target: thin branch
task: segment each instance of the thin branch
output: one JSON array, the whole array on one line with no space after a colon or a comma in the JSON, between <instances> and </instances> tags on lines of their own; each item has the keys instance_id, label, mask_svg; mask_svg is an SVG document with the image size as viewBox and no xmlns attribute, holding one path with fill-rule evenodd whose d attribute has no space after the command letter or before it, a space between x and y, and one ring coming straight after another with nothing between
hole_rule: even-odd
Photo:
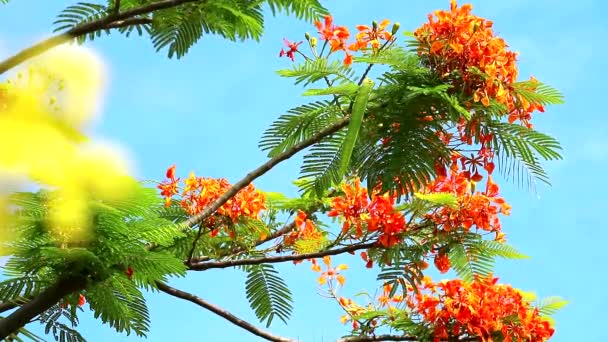
<instances>
[{"instance_id":1,"label":"thin branch","mask_svg":"<svg viewBox=\"0 0 608 342\"><path fill-rule=\"evenodd\" d=\"M270 341L279 342L294 342L295 340L275 335L258 328L250 323L239 318L227 311L219 307L207 302L201 298L194 295L169 286L160 282L156 283L158 289L172 296L186 300L196 304L220 316L234 324L250 332L255 335Z\"/></svg>"},{"instance_id":2,"label":"thin branch","mask_svg":"<svg viewBox=\"0 0 608 342\"><path fill-rule=\"evenodd\" d=\"M5 318L0 320L0 340L4 340L8 336L14 333L29 322L35 317L47 310L64 297L72 293L85 288L87 283L86 278L80 277L75 278L65 278L58 281L53 285L43 291L29 302L25 304Z\"/></svg>"},{"instance_id":3,"label":"thin branch","mask_svg":"<svg viewBox=\"0 0 608 342\"><path fill-rule=\"evenodd\" d=\"M198 2L202 2L205 0L163 0L136 7L126 11L117 13L111 13L106 16L82 24L74 27L66 32L50 37L31 46L6 59L0 63L0 74L2 74L27 60L37 56L52 48L78 37L91 33L112 28L118 22L125 22L139 16L151 13L155 11L179 6L187 3Z\"/></svg>"},{"instance_id":4,"label":"thin branch","mask_svg":"<svg viewBox=\"0 0 608 342\"><path fill-rule=\"evenodd\" d=\"M141 17L139 18L133 18L122 20L115 21L107 25L106 24L106 29L113 29L122 28L130 26L148 24L150 24L154 21L150 18L146 17Z\"/></svg>"},{"instance_id":5,"label":"thin branch","mask_svg":"<svg viewBox=\"0 0 608 342\"><path fill-rule=\"evenodd\" d=\"M296 222L291 222L280 229L267 236L266 238L258 240L255 244L256 247L263 244L267 242L275 239L293 230L296 226ZM225 257L237 254L242 252L246 252L247 248L242 247L233 249L227 253L221 255L218 257ZM199 263L211 260L211 257L200 257L196 258L192 258L190 263Z\"/></svg>"},{"instance_id":6,"label":"thin branch","mask_svg":"<svg viewBox=\"0 0 608 342\"><path fill-rule=\"evenodd\" d=\"M332 125L327 127L305 140L304 140L272 158L249 173L243 178L237 182L221 196L215 201L208 206L200 213L183 222L183 225L191 227L203 221L212 214L230 199L254 180L264 174L283 161L288 159L300 151L320 141L324 138L334 133L347 126L351 117L346 117Z\"/></svg>"},{"instance_id":7,"label":"thin branch","mask_svg":"<svg viewBox=\"0 0 608 342\"><path fill-rule=\"evenodd\" d=\"M202 271L208 269L225 268L246 265L253 265L271 263L280 263L290 261L306 260L312 258L317 258L330 255L336 255L351 252L358 250L371 248L377 246L377 242L372 242L352 245L341 248L312 253L301 254L280 256L264 257L247 259L206 262L189 265L190 270Z\"/></svg>"}]
</instances>

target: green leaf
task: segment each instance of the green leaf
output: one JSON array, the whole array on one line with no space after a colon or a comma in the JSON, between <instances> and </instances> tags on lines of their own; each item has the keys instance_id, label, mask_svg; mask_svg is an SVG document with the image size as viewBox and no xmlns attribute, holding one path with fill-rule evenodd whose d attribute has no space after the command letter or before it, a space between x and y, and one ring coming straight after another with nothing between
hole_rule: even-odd
<instances>
[{"instance_id":1,"label":"green leaf","mask_svg":"<svg viewBox=\"0 0 608 342\"><path fill-rule=\"evenodd\" d=\"M341 83L353 83L354 71L348 67L344 66L341 62L335 60L330 62L325 58L318 58L320 59L306 60L302 63L293 65L291 69L286 69L278 70L277 74L283 77L295 78L295 84L303 83L304 86L331 76L335 80Z\"/></svg>"},{"instance_id":2,"label":"green leaf","mask_svg":"<svg viewBox=\"0 0 608 342\"><path fill-rule=\"evenodd\" d=\"M311 148L309 153L304 156L304 160L302 165L300 178L307 180L299 187L307 194L314 194L319 197L322 197L324 192L332 186L341 183L343 175L340 172L340 167L341 151L345 136L345 131L337 131L334 135L323 140Z\"/></svg>"},{"instance_id":3,"label":"green leaf","mask_svg":"<svg viewBox=\"0 0 608 342\"><path fill-rule=\"evenodd\" d=\"M303 94L303 96L308 96L331 95L339 95L350 96L355 94L359 90L359 86L354 83L350 82L346 83L336 86L332 86L327 88L321 89L307 89Z\"/></svg>"},{"instance_id":4,"label":"green leaf","mask_svg":"<svg viewBox=\"0 0 608 342\"><path fill-rule=\"evenodd\" d=\"M515 93L523 97L524 99L532 104L545 105L564 104L564 97L558 90L540 82L530 81L522 81L520 82L516 82L511 85ZM537 88L533 91L530 89Z\"/></svg>"},{"instance_id":5,"label":"green leaf","mask_svg":"<svg viewBox=\"0 0 608 342\"><path fill-rule=\"evenodd\" d=\"M429 202L436 205L443 206L449 206L453 208L458 208L458 201L455 195L451 193L430 193L426 194L420 193L415 193L414 195L421 200Z\"/></svg>"},{"instance_id":6,"label":"green leaf","mask_svg":"<svg viewBox=\"0 0 608 342\"><path fill-rule=\"evenodd\" d=\"M319 101L295 107L291 109L285 114L279 117L264 133L259 144L260 148L265 151L269 151L268 156L273 157L287 150L297 144L309 138L321 130L331 125L341 118L340 109L328 101Z\"/></svg>"},{"instance_id":7,"label":"green leaf","mask_svg":"<svg viewBox=\"0 0 608 342\"><path fill-rule=\"evenodd\" d=\"M276 316L286 324L292 312L292 302L291 293L287 286L272 265L268 264L261 264L247 267L246 269L248 273L246 283L246 295L250 305L257 317L262 322L266 321L266 327L270 326Z\"/></svg>"},{"instance_id":8,"label":"green leaf","mask_svg":"<svg viewBox=\"0 0 608 342\"><path fill-rule=\"evenodd\" d=\"M345 174L348 168L355 145L367 106L369 97L373 88L374 82L367 77L363 82L354 100L347 133L342 146L341 153L339 173L341 175Z\"/></svg>"},{"instance_id":9,"label":"green leaf","mask_svg":"<svg viewBox=\"0 0 608 342\"><path fill-rule=\"evenodd\" d=\"M566 306L569 302L560 297L555 296L549 297L542 300L537 306L539 309L540 314L550 316L554 314L561 309Z\"/></svg>"}]
</instances>

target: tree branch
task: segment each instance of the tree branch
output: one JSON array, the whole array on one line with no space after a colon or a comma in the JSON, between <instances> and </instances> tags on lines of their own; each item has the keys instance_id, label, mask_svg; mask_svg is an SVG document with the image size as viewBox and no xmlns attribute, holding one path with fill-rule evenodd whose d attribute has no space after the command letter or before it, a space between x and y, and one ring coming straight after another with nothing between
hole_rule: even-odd
<instances>
[{"instance_id":1,"label":"tree branch","mask_svg":"<svg viewBox=\"0 0 608 342\"><path fill-rule=\"evenodd\" d=\"M291 255L266 257L254 258L249 259L231 260L207 262L192 264L189 267L190 270L202 271L207 269L224 268L246 265L253 265L269 263L279 263L291 261L303 260L313 258L317 258L330 255L336 255L359 250L371 248L377 246L377 242L369 242L367 243L352 245L341 248L312 253Z\"/></svg>"},{"instance_id":2,"label":"tree branch","mask_svg":"<svg viewBox=\"0 0 608 342\"><path fill-rule=\"evenodd\" d=\"M277 238L293 230L296 226L295 222L291 222L280 229L269 235L266 238L258 240L255 244L256 247L267 242ZM221 255L218 257L225 257L237 254L242 252L246 252L248 250L244 247L239 247L241 248L236 248L232 250L227 253ZM211 257L200 257L196 258L192 258L190 263L199 263L211 260Z\"/></svg>"},{"instance_id":3,"label":"tree branch","mask_svg":"<svg viewBox=\"0 0 608 342\"><path fill-rule=\"evenodd\" d=\"M201 298L194 295L169 286L160 282L155 283L159 289L164 292L175 297L189 301L198 305L220 316L234 324L250 332L255 335L270 341L277 342L293 342L296 340L274 335L255 326L235 316L229 312L206 301Z\"/></svg>"},{"instance_id":4,"label":"tree branch","mask_svg":"<svg viewBox=\"0 0 608 342\"><path fill-rule=\"evenodd\" d=\"M54 284L43 291L31 301L25 304L5 318L0 320L0 340L4 340L8 336L27 324L31 320L51 307L64 297L74 292L85 288L86 284L86 279L82 277L61 279Z\"/></svg>"},{"instance_id":5,"label":"tree branch","mask_svg":"<svg viewBox=\"0 0 608 342\"><path fill-rule=\"evenodd\" d=\"M0 75L29 59L37 56L52 48L69 41L74 38L94 32L117 27L122 27L119 22L126 23L134 19L139 16L151 13L158 10L176 7L183 4L194 2L202 2L205 0L162 0L137 7L121 12L113 12L104 17L81 24L63 33L51 37L45 40L39 42L19 52L0 63Z\"/></svg>"},{"instance_id":6,"label":"tree branch","mask_svg":"<svg viewBox=\"0 0 608 342\"><path fill-rule=\"evenodd\" d=\"M18 304L15 302L2 302L4 303L0 303L0 313L11 310L21 305L22 304Z\"/></svg>"},{"instance_id":7,"label":"tree branch","mask_svg":"<svg viewBox=\"0 0 608 342\"><path fill-rule=\"evenodd\" d=\"M150 18L146 17L142 17L138 18L133 18L122 20L115 21L110 23L106 25L106 29L114 29L126 27L135 25L150 24L154 21Z\"/></svg>"},{"instance_id":8,"label":"tree branch","mask_svg":"<svg viewBox=\"0 0 608 342\"><path fill-rule=\"evenodd\" d=\"M221 196L215 201L208 206L200 213L183 222L183 225L191 227L203 221L212 214L230 199L254 180L267 172L281 162L288 159L300 151L320 141L324 138L347 126L351 117L345 117L334 124L323 129L309 138L304 140L272 158L249 173L243 178L237 182Z\"/></svg>"}]
</instances>

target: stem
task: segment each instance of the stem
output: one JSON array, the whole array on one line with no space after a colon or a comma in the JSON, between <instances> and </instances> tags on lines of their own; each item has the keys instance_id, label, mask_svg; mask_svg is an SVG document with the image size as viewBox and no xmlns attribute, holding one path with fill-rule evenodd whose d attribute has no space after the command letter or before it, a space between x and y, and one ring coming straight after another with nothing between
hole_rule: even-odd
<instances>
[{"instance_id":1,"label":"stem","mask_svg":"<svg viewBox=\"0 0 608 342\"><path fill-rule=\"evenodd\" d=\"M250 323L239 318L227 311L206 301L201 298L194 295L169 286L160 282L156 283L158 289L172 296L186 300L196 304L224 318L234 324L252 333L253 334L269 341L278 342L293 342L296 340L274 335L268 332L258 328Z\"/></svg>"},{"instance_id":2,"label":"stem","mask_svg":"<svg viewBox=\"0 0 608 342\"><path fill-rule=\"evenodd\" d=\"M374 240L374 242L352 245L341 248L312 253L291 255L281 256L265 257L246 259L231 260L212 262L199 263L190 265L189 269L200 271L217 268L225 268L246 265L253 265L269 263L280 263L290 261L306 260L312 258L317 258L330 255L336 255L363 249L368 249L376 246L377 244Z\"/></svg>"},{"instance_id":3,"label":"stem","mask_svg":"<svg viewBox=\"0 0 608 342\"><path fill-rule=\"evenodd\" d=\"M74 292L85 288L86 284L86 278L80 277L63 278L42 292L32 300L25 304L5 318L0 321L0 340L2 340L27 324L28 322L54 305L66 296Z\"/></svg>"}]
</instances>

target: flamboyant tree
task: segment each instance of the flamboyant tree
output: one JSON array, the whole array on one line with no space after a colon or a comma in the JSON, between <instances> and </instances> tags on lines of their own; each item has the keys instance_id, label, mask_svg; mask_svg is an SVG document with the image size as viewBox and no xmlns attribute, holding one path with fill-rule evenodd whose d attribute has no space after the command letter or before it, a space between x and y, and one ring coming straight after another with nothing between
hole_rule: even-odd
<instances>
[{"instance_id":1,"label":"flamboyant tree","mask_svg":"<svg viewBox=\"0 0 608 342\"><path fill-rule=\"evenodd\" d=\"M59 34L24 50L0 63L1 74L41 55L15 78L4 82L0 91L1 170L26 177L39 190L9 193L0 198L0 244L9 261L3 266L8 279L0 283L0 339L38 339L24 327L38 321L59 341L85 340L77 330L78 314L85 307L118 331L145 336L150 322L142 290L158 291L189 301L262 338L273 341L290 341L247 322L195 295L169 286L169 279L211 269L241 268L246 274L246 295L256 316L269 327L274 318L288 321L292 308L291 293L273 265L277 263L309 264L326 296L345 311L340 320L348 327L340 341L545 341L555 333L550 315L566 303L556 297L534 303L531 295L499 282L492 270L495 258L525 258L508 243L499 218L511 211L492 176L498 171L523 183L535 178L548 182L540 160L560 159L558 141L532 128L533 114L548 105L563 103L560 93L535 79L519 80L515 54L493 31L491 21L472 15L472 7L451 1L450 8L429 15L429 21L411 33L401 34L399 24L383 20L351 29L337 24L317 0L112 0L104 4L81 3L68 7L57 20ZM156 49L168 48L168 56L182 57L203 34L217 34L231 40L260 39L265 5L274 13L281 11L315 23L318 35L305 35L304 41L286 41L279 54L295 64L277 73L307 87L303 95L317 98L282 115L265 132L259 145L270 158L236 183L194 174L179 177L177 166L170 166L155 188L130 178L112 152L93 148L81 131L93 104L100 75L97 62L81 50L57 47L74 39L82 41L113 30L150 35ZM298 199L259 190L251 183L280 163L305 150L303 164L295 182L302 192ZM351 262L361 262L377 276L381 294L360 299L342 297L341 290L348 285L346 264L335 265L330 257L348 253L358 256ZM460 279L435 282L424 273L431 262L442 274L453 268ZM377 79L370 79L371 68L381 69Z\"/></svg>"}]
</instances>

